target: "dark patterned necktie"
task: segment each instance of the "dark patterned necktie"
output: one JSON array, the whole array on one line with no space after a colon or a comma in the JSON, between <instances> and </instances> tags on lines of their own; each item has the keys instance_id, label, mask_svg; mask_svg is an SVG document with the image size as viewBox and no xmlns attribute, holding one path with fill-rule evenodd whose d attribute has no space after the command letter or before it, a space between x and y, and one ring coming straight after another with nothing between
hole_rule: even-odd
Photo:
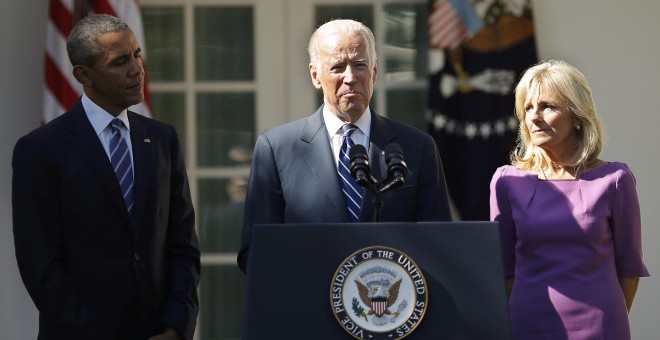
<instances>
[{"instance_id":1,"label":"dark patterned necktie","mask_svg":"<svg viewBox=\"0 0 660 340\"><path fill-rule=\"evenodd\" d=\"M350 169L350 160L349 155L350 149L354 144L351 138L351 134L357 129L357 126L350 124L342 126L342 145L340 150L338 166L338 172L341 178L342 191L345 197L348 210L352 221L358 221L362 199L362 187L358 185L356 181L351 174Z\"/></svg>"},{"instance_id":2,"label":"dark patterned necktie","mask_svg":"<svg viewBox=\"0 0 660 340\"><path fill-rule=\"evenodd\" d=\"M119 183L123 196L129 216L133 219L134 202L133 193L134 182L131 158L126 140L121 134L121 130L124 125L120 119L116 118L111 121L110 126L112 130L112 135L109 144L111 162Z\"/></svg>"}]
</instances>

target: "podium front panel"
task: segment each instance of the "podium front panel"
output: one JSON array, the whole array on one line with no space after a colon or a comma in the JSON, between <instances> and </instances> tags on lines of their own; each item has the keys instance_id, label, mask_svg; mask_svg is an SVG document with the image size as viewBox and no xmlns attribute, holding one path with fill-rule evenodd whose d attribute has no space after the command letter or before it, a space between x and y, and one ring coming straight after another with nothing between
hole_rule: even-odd
<instances>
[{"instance_id":1,"label":"podium front panel","mask_svg":"<svg viewBox=\"0 0 660 340\"><path fill-rule=\"evenodd\" d=\"M255 225L247 268L248 280L243 339L351 339L360 337L352 336L340 326L331 307L330 292L332 281L337 270L348 256L361 249L376 246L389 247L405 253L422 269L428 291L428 302L422 322L404 339L486 339L491 340L510 339L510 325L497 222L421 222L415 223L290 224Z\"/></svg>"}]
</instances>

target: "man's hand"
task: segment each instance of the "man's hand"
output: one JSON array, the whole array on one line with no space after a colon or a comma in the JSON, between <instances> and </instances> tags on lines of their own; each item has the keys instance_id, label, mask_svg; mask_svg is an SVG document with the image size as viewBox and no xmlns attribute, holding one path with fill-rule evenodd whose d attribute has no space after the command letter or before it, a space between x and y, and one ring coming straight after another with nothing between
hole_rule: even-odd
<instances>
[{"instance_id":1,"label":"man's hand","mask_svg":"<svg viewBox=\"0 0 660 340\"><path fill-rule=\"evenodd\" d=\"M149 338L149 340L182 340L183 338L176 330L170 327L167 327L163 333Z\"/></svg>"}]
</instances>

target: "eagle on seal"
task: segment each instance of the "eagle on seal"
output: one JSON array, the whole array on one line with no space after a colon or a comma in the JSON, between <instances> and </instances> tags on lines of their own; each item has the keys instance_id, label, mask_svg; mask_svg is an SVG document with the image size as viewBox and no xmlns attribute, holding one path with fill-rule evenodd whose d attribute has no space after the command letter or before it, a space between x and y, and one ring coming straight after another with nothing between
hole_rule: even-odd
<instances>
[{"instance_id":1,"label":"eagle on seal","mask_svg":"<svg viewBox=\"0 0 660 340\"><path fill-rule=\"evenodd\" d=\"M368 287L359 281L355 279L360 299L365 305L370 306L369 310L365 312L364 311L360 313L366 320L367 316L375 314L379 318L385 314L387 315L398 316L399 312L393 312L389 311L389 307L393 305L397 300L402 279L400 279L391 285L387 285L375 284Z\"/></svg>"}]
</instances>

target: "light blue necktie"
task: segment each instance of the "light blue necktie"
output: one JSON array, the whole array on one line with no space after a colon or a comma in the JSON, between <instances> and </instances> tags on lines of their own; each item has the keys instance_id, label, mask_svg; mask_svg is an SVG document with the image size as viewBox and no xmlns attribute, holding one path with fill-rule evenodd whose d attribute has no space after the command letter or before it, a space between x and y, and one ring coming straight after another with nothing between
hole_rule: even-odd
<instances>
[{"instance_id":1,"label":"light blue necktie","mask_svg":"<svg viewBox=\"0 0 660 340\"><path fill-rule=\"evenodd\" d=\"M340 150L338 168L338 172L341 178L342 191L343 191L351 220L355 223L359 217L363 189L358 184L351 174L350 167L350 157L349 159L350 148L355 145L350 136L357 128L357 126L350 124L342 126L342 145Z\"/></svg>"},{"instance_id":2,"label":"light blue necktie","mask_svg":"<svg viewBox=\"0 0 660 340\"><path fill-rule=\"evenodd\" d=\"M133 221L134 201L133 192L134 182L131 158L126 140L121 134L121 130L124 126L123 122L120 119L116 118L111 121L112 135L109 144L111 163L116 174L121 189L128 213Z\"/></svg>"}]
</instances>

